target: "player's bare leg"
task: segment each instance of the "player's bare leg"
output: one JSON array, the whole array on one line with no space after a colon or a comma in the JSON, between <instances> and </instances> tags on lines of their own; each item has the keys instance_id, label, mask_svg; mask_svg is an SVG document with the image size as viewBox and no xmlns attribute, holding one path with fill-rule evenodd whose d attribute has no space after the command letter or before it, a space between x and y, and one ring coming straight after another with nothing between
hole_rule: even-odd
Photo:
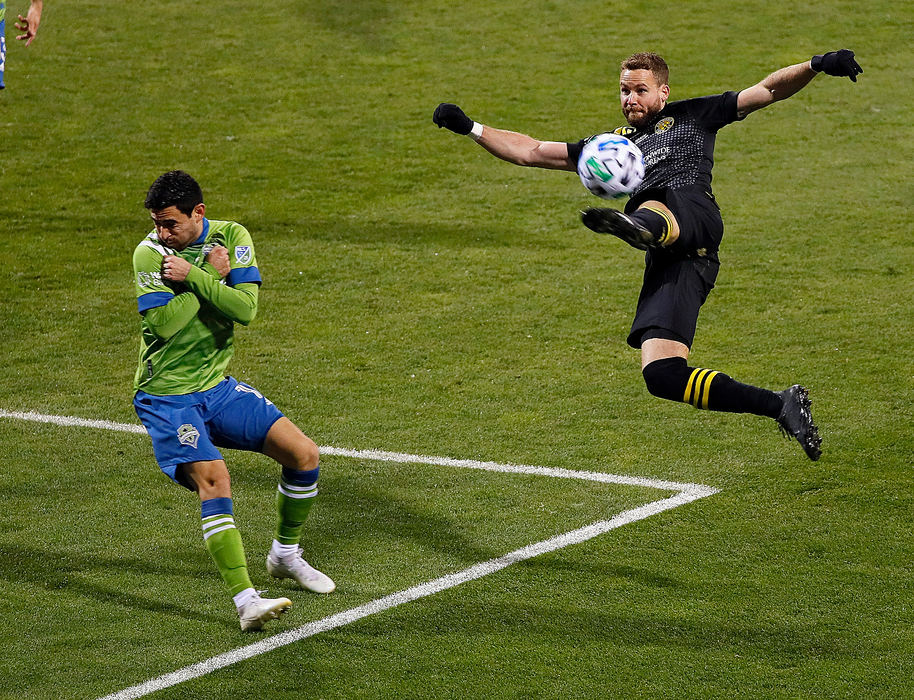
<instances>
[{"instance_id":1,"label":"player's bare leg","mask_svg":"<svg viewBox=\"0 0 914 700\"><path fill-rule=\"evenodd\" d=\"M225 460L214 460L189 463L182 465L183 472L194 487L199 496L201 501L217 498L231 498L231 492L230 477Z\"/></svg>"},{"instance_id":2,"label":"player's bare leg","mask_svg":"<svg viewBox=\"0 0 914 700\"><path fill-rule=\"evenodd\" d=\"M299 545L304 522L318 492L317 483L319 472L319 451L316 444L286 417L282 417L271 426L262 449L263 453L276 460L283 467L277 494L277 504L278 518L273 542L266 563L267 571L276 578L292 578L303 588L316 593L329 593L335 590L335 583L328 577L308 564L301 555L303 550Z\"/></svg>"},{"instance_id":3,"label":"player's bare leg","mask_svg":"<svg viewBox=\"0 0 914 700\"><path fill-rule=\"evenodd\" d=\"M309 438L288 418L282 417L277 420L270 429L266 437L262 450L264 454L272 458L285 467L305 471L318 467L319 457L319 451L317 445Z\"/></svg>"},{"instance_id":4,"label":"player's bare leg","mask_svg":"<svg viewBox=\"0 0 914 700\"><path fill-rule=\"evenodd\" d=\"M649 364L657 360L679 357L687 360L690 352L689 347L683 343L665 338L650 338L643 342L641 348L641 362L642 370Z\"/></svg>"}]
</instances>

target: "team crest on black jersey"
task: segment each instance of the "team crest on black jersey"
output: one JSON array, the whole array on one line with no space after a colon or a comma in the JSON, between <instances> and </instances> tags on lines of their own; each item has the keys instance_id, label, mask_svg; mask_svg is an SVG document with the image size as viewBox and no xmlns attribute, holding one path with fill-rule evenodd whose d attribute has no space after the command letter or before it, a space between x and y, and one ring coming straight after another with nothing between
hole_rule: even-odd
<instances>
[{"instance_id":1,"label":"team crest on black jersey","mask_svg":"<svg viewBox=\"0 0 914 700\"><path fill-rule=\"evenodd\" d=\"M613 133L617 135L621 135L627 137L634 133L637 129L635 127L628 125L616 128Z\"/></svg>"},{"instance_id":2,"label":"team crest on black jersey","mask_svg":"<svg viewBox=\"0 0 914 700\"><path fill-rule=\"evenodd\" d=\"M654 132L658 134L663 133L669 130L673 125L675 121L673 117L666 117L657 122L654 128Z\"/></svg>"}]
</instances>

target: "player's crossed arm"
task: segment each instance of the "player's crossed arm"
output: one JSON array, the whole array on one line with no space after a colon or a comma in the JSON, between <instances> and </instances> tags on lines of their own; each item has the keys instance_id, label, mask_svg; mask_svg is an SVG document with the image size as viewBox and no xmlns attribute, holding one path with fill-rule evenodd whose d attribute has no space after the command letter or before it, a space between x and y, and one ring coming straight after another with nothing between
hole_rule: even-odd
<instances>
[{"instance_id":1,"label":"player's crossed arm","mask_svg":"<svg viewBox=\"0 0 914 700\"><path fill-rule=\"evenodd\" d=\"M563 142L541 141L521 133L493 128L474 121L467 116L459 106L451 103L441 103L435 110L432 121L440 128L446 128L458 134L471 136L476 142L490 153L503 160L517 165L553 169L574 171L577 165L569 158L567 144Z\"/></svg>"},{"instance_id":2,"label":"player's crossed arm","mask_svg":"<svg viewBox=\"0 0 914 700\"><path fill-rule=\"evenodd\" d=\"M192 266L190 262L178 256L172 255L164 255L162 265L162 278L174 282L184 282ZM218 275L219 279L224 279L229 273L231 269L227 249L222 246L215 246L206 257L206 261Z\"/></svg>"},{"instance_id":3,"label":"player's crossed arm","mask_svg":"<svg viewBox=\"0 0 914 700\"><path fill-rule=\"evenodd\" d=\"M778 101L786 99L805 87L820 71L832 76L847 77L856 83L856 76L864 71L855 60L853 51L842 49L841 50L813 56L811 60L785 67L771 74L757 84L740 92L737 99L737 110L741 117Z\"/></svg>"},{"instance_id":4,"label":"player's crossed arm","mask_svg":"<svg viewBox=\"0 0 914 700\"><path fill-rule=\"evenodd\" d=\"M214 270L220 279L227 277L231 270L228 249L220 245L216 245L206 256L206 263L212 266Z\"/></svg>"}]
</instances>

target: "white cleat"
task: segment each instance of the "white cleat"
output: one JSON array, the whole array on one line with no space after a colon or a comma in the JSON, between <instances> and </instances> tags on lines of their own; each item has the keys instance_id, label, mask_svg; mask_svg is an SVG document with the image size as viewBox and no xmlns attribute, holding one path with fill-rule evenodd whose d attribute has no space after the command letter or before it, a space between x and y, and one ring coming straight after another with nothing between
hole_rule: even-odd
<instances>
[{"instance_id":1,"label":"white cleat","mask_svg":"<svg viewBox=\"0 0 914 700\"><path fill-rule=\"evenodd\" d=\"M238 609L242 631L253 631L260 630L267 621L278 618L282 614L289 610L292 604L290 600L284 597L272 599L262 598L258 595Z\"/></svg>"},{"instance_id":2,"label":"white cleat","mask_svg":"<svg viewBox=\"0 0 914 700\"><path fill-rule=\"evenodd\" d=\"M280 559L276 557L272 553L268 554L266 565L268 573L275 578L290 578L294 580L304 589L315 593L326 594L333 592L336 586L332 579L308 564L301 556L303 550L299 548L293 557Z\"/></svg>"}]
</instances>

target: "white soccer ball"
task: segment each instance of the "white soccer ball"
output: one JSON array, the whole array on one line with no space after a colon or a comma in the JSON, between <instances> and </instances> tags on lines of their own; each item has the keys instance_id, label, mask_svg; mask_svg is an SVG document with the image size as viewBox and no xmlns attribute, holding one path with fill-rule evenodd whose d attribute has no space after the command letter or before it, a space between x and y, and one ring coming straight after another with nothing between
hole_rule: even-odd
<instances>
[{"instance_id":1,"label":"white soccer ball","mask_svg":"<svg viewBox=\"0 0 914 700\"><path fill-rule=\"evenodd\" d=\"M592 193L602 198L613 199L631 194L643 181L645 172L643 155L638 147L626 137L611 133L604 133L591 138L584 146L577 165L577 171L584 186Z\"/></svg>"}]
</instances>

